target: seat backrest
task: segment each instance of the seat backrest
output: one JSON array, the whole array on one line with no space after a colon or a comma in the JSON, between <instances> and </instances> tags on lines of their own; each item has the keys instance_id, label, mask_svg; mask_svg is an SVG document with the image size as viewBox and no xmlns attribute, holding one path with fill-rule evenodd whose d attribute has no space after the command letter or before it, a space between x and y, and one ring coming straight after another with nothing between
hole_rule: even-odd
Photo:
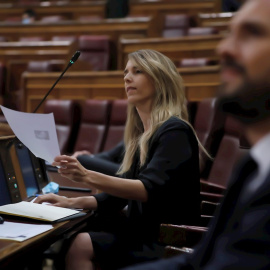
<instances>
[{"instance_id":1,"label":"seat backrest","mask_svg":"<svg viewBox=\"0 0 270 270\"><path fill-rule=\"evenodd\" d=\"M85 22L94 22L101 21L103 18L101 16L95 15L83 15L78 17L78 21Z\"/></svg>"},{"instance_id":2,"label":"seat backrest","mask_svg":"<svg viewBox=\"0 0 270 270\"><path fill-rule=\"evenodd\" d=\"M194 123L194 128L199 139L203 146L207 146L207 142L209 145L209 140L212 135L213 131L222 127L223 123L219 123L220 119L214 119L217 115L217 102L216 98L209 98L203 100L199 102L197 106L197 110Z\"/></svg>"},{"instance_id":3,"label":"seat backrest","mask_svg":"<svg viewBox=\"0 0 270 270\"><path fill-rule=\"evenodd\" d=\"M7 17L4 21L8 23L20 23L22 19L21 16L15 16L13 17Z\"/></svg>"},{"instance_id":4,"label":"seat backrest","mask_svg":"<svg viewBox=\"0 0 270 270\"><path fill-rule=\"evenodd\" d=\"M163 37L176 37L183 36L187 35L187 32L190 25L190 18L188 15L184 14L169 14L165 16L164 27L162 34Z\"/></svg>"},{"instance_id":5,"label":"seat backrest","mask_svg":"<svg viewBox=\"0 0 270 270\"><path fill-rule=\"evenodd\" d=\"M202 66L217 65L218 63L218 62L212 59L206 58L184 58L180 60L178 65L176 66L181 67L198 67Z\"/></svg>"},{"instance_id":6,"label":"seat backrest","mask_svg":"<svg viewBox=\"0 0 270 270\"><path fill-rule=\"evenodd\" d=\"M77 37L75 36L53 36L52 39L52 41L77 41Z\"/></svg>"},{"instance_id":7,"label":"seat backrest","mask_svg":"<svg viewBox=\"0 0 270 270\"><path fill-rule=\"evenodd\" d=\"M124 136L124 132L127 115L127 107L128 103L127 100L114 100L112 103L111 115L110 118L108 130L103 150L106 151L111 149L115 146L121 141L122 141Z\"/></svg>"},{"instance_id":8,"label":"seat backrest","mask_svg":"<svg viewBox=\"0 0 270 270\"><path fill-rule=\"evenodd\" d=\"M0 36L0 42L7 42L8 41L6 37L2 36Z\"/></svg>"},{"instance_id":9,"label":"seat backrest","mask_svg":"<svg viewBox=\"0 0 270 270\"><path fill-rule=\"evenodd\" d=\"M203 145L210 155L215 156L218 147L222 137L224 131L223 130L225 118L225 115L220 112L217 107L217 102L216 98L209 98L199 102L197 108L196 114L194 122L194 128L198 137L198 138L202 145ZM210 159L201 151L201 160L200 164L201 170L201 177L207 177L209 173L212 163Z\"/></svg>"},{"instance_id":10,"label":"seat backrest","mask_svg":"<svg viewBox=\"0 0 270 270\"><path fill-rule=\"evenodd\" d=\"M21 81L16 78L20 78L25 71L32 72L48 72L59 71L63 70L63 67L65 63L61 60L50 60L46 61L17 61L19 62L14 61L14 63L10 64L8 71L9 72L8 77L7 84L9 87L9 92L15 93L11 95L8 95L6 99L8 104L10 105L7 106L16 110L21 110L22 108L22 100L23 90L21 87L20 82Z\"/></svg>"},{"instance_id":11,"label":"seat backrest","mask_svg":"<svg viewBox=\"0 0 270 270\"><path fill-rule=\"evenodd\" d=\"M88 62L92 67L92 70L99 71L109 70L110 62L110 41L108 36L97 36L85 35L81 35L79 38L79 50L81 51L80 60Z\"/></svg>"},{"instance_id":12,"label":"seat backrest","mask_svg":"<svg viewBox=\"0 0 270 270\"><path fill-rule=\"evenodd\" d=\"M20 36L19 41L25 41L29 42L34 41L43 41L45 40L44 37L36 36L28 36L30 37L26 36L25 37L21 37Z\"/></svg>"},{"instance_id":13,"label":"seat backrest","mask_svg":"<svg viewBox=\"0 0 270 270\"><path fill-rule=\"evenodd\" d=\"M5 93L5 84L6 78L5 80L6 76L6 69L5 65L1 62L0 63L0 96L3 97L4 97Z\"/></svg>"},{"instance_id":14,"label":"seat backrest","mask_svg":"<svg viewBox=\"0 0 270 270\"><path fill-rule=\"evenodd\" d=\"M94 154L100 152L103 148L104 141L106 134L108 126L108 122L111 106L111 102L107 100L86 100L82 107L82 117L79 132L75 146L74 151L87 150Z\"/></svg>"},{"instance_id":15,"label":"seat backrest","mask_svg":"<svg viewBox=\"0 0 270 270\"><path fill-rule=\"evenodd\" d=\"M193 127L194 125L195 118L196 114L198 105L198 102L196 101L188 101L187 103L187 107L189 118L189 122L190 122Z\"/></svg>"},{"instance_id":16,"label":"seat backrest","mask_svg":"<svg viewBox=\"0 0 270 270\"><path fill-rule=\"evenodd\" d=\"M26 71L27 70L29 72L50 72L54 71L54 67L52 63L53 62L47 61L29 61L27 65Z\"/></svg>"},{"instance_id":17,"label":"seat backrest","mask_svg":"<svg viewBox=\"0 0 270 270\"><path fill-rule=\"evenodd\" d=\"M207 181L221 185L226 186L229 180L234 166L241 156L243 152L240 148L240 139L242 131L242 125L237 121L231 117L227 117L225 122L224 133L221 141L216 155Z\"/></svg>"},{"instance_id":18,"label":"seat backrest","mask_svg":"<svg viewBox=\"0 0 270 270\"><path fill-rule=\"evenodd\" d=\"M53 23L65 20L66 18L64 16L58 15L54 15L50 16L45 16L40 19L41 22L46 23Z\"/></svg>"},{"instance_id":19,"label":"seat backrest","mask_svg":"<svg viewBox=\"0 0 270 270\"><path fill-rule=\"evenodd\" d=\"M68 153L72 153L76 139L79 127L81 115L81 111L79 103L73 100L47 100L44 105L44 113L53 113L55 121L57 134L60 150L62 154Z\"/></svg>"},{"instance_id":20,"label":"seat backrest","mask_svg":"<svg viewBox=\"0 0 270 270\"><path fill-rule=\"evenodd\" d=\"M218 32L218 30L216 28L212 27L192 27L188 29L187 34L189 36L199 36L210 35L217 34Z\"/></svg>"}]
</instances>

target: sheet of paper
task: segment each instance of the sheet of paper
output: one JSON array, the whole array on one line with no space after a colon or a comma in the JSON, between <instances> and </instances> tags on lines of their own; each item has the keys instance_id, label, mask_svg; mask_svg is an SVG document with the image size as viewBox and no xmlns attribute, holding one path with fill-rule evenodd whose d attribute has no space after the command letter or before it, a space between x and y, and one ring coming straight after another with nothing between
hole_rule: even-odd
<instances>
[{"instance_id":1,"label":"sheet of paper","mask_svg":"<svg viewBox=\"0 0 270 270\"><path fill-rule=\"evenodd\" d=\"M79 213L79 211L73 210L66 208L51 206L52 205L39 204L28 202L22 201L22 202L0 206L0 213L11 214L26 217L33 218L46 221L52 221L50 222L56 221L63 218Z\"/></svg>"},{"instance_id":2,"label":"sheet of paper","mask_svg":"<svg viewBox=\"0 0 270 270\"><path fill-rule=\"evenodd\" d=\"M53 227L52 225L28 224L20 223L8 222L6 221L2 224L0 224L0 239L12 240L21 242L40 234L52 229Z\"/></svg>"},{"instance_id":3,"label":"sheet of paper","mask_svg":"<svg viewBox=\"0 0 270 270\"><path fill-rule=\"evenodd\" d=\"M0 106L8 123L15 134L18 138L35 156L43 159L51 163L52 163L56 156L60 155L60 151L56 131L54 118L53 114L41 114L27 113L15 111L7 108L3 106Z\"/></svg>"}]
</instances>

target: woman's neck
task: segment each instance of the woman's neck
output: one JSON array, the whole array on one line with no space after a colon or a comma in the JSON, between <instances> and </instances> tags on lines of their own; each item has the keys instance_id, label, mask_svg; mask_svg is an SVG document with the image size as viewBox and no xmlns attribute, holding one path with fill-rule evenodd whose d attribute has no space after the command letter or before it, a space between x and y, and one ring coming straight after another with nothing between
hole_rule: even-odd
<instances>
[{"instance_id":1,"label":"woman's neck","mask_svg":"<svg viewBox=\"0 0 270 270\"><path fill-rule=\"evenodd\" d=\"M136 107L138 113L140 117L143 124L144 130L144 132L148 130L150 126L151 110L151 109L146 107L144 108L140 107Z\"/></svg>"}]
</instances>

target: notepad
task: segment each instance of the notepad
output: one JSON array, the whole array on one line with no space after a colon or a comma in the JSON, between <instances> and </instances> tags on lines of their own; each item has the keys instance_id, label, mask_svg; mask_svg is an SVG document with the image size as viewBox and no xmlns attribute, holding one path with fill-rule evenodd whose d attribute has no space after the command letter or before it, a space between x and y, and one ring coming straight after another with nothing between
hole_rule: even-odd
<instances>
[{"instance_id":1,"label":"notepad","mask_svg":"<svg viewBox=\"0 0 270 270\"><path fill-rule=\"evenodd\" d=\"M8 215L25 217L28 218L33 219L40 220L52 223L59 222L79 217L85 215L86 215L86 213L66 208L52 206L50 205L39 204L28 202L23 201L18 203L0 206L0 213Z\"/></svg>"}]
</instances>

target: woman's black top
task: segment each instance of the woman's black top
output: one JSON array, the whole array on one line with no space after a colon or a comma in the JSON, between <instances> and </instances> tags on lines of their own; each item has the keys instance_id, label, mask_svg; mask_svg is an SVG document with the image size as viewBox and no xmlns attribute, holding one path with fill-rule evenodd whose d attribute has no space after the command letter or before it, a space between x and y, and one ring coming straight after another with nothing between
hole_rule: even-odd
<instances>
[{"instance_id":1,"label":"woman's black top","mask_svg":"<svg viewBox=\"0 0 270 270\"><path fill-rule=\"evenodd\" d=\"M123 177L142 181L148 193L148 201L143 203L138 201L119 198L105 193L94 195L98 203L97 213L107 213L111 214L122 209L128 204L128 221L123 232L127 237L132 238L137 242L148 243L156 242L158 238L159 228L161 223L181 224L185 225L189 224L194 225L198 224L200 216L200 196L199 159L198 142L190 126L176 117L172 117L159 127L150 140L148 153L145 164L141 167L139 165L139 157L137 153L131 168Z\"/></svg>"}]
</instances>

